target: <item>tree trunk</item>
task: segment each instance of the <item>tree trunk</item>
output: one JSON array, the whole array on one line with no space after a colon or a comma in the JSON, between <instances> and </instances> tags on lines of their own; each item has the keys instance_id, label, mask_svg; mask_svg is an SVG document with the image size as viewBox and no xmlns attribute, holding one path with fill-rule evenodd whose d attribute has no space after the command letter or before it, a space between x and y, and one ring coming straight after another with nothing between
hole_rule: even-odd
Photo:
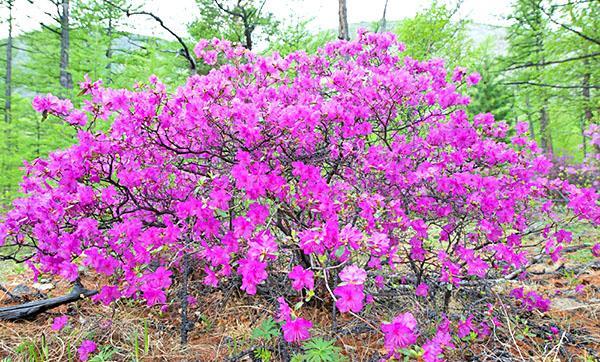
<instances>
[{"instance_id":1,"label":"tree trunk","mask_svg":"<svg viewBox=\"0 0 600 362\"><path fill-rule=\"evenodd\" d=\"M188 342L188 333L191 329L191 322L188 318L188 282L190 271L190 264L189 255L186 251L183 256L182 263L182 277L180 294L181 312L181 325L180 329L181 345L186 346Z\"/></svg>"},{"instance_id":2,"label":"tree trunk","mask_svg":"<svg viewBox=\"0 0 600 362\"><path fill-rule=\"evenodd\" d=\"M69 66L69 0L62 0L61 6L62 10L60 13L60 18L61 30L60 35L61 39L60 60L60 85L64 88L69 89L73 89L72 77L68 70Z\"/></svg>"},{"instance_id":3,"label":"tree trunk","mask_svg":"<svg viewBox=\"0 0 600 362\"><path fill-rule=\"evenodd\" d=\"M529 133L532 140L535 140L535 131L533 119L531 115L531 108L530 104L529 97L530 96L526 95L526 101L527 115L529 126Z\"/></svg>"},{"instance_id":4,"label":"tree trunk","mask_svg":"<svg viewBox=\"0 0 600 362\"><path fill-rule=\"evenodd\" d=\"M112 58L113 52L112 47L112 43L113 25L112 21L113 21L111 13L109 15L107 31L108 43L107 49L105 54L108 61L107 62L106 68L108 72L108 80L107 78L108 83L112 83Z\"/></svg>"},{"instance_id":5,"label":"tree trunk","mask_svg":"<svg viewBox=\"0 0 600 362\"><path fill-rule=\"evenodd\" d=\"M244 34L245 36L245 46L248 50L252 50L253 45L252 38L252 30L247 26L245 26Z\"/></svg>"},{"instance_id":6,"label":"tree trunk","mask_svg":"<svg viewBox=\"0 0 600 362\"><path fill-rule=\"evenodd\" d=\"M552 140L549 127L549 120L548 116L547 107L545 103L540 110L540 134L541 146L545 153L550 154L553 152L552 145Z\"/></svg>"},{"instance_id":7,"label":"tree trunk","mask_svg":"<svg viewBox=\"0 0 600 362\"><path fill-rule=\"evenodd\" d=\"M386 24L387 26L386 19L386 14L389 0L386 0L384 6L383 12L380 24L380 32L385 32L387 31Z\"/></svg>"},{"instance_id":8,"label":"tree trunk","mask_svg":"<svg viewBox=\"0 0 600 362\"><path fill-rule=\"evenodd\" d=\"M339 31L338 38L344 40L349 40L349 33L347 15L347 7L346 0L339 0L339 13L338 11L339 19Z\"/></svg>"},{"instance_id":9,"label":"tree trunk","mask_svg":"<svg viewBox=\"0 0 600 362\"><path fill-rule=\"evenodd\" d=\"M6 63L5 86L5 92L4 119L6 123L10 123L11 119L11 108L12 86L12 40L12 23L13 19L12 16L12 12L13 0L9 0L7 3L8 11L8 36L6 46Z\"/></svg>"},{"instance_id":10,"label":"tree trunk","mask_svg":"<svg viewBox=\"0 0 600 362\"><path fill-rule=\"evenodd\" d=\"M584 134L586 130L587 125L592 124L592 120L593 116L591 107L590 84L589 59L584 60L585 73L583 74L582 87L582 95L584 99L584 117L581 122L580 126L581 126L583 153L584 159L587 155L587 145L586 138Z\"/></svg>"}]
</instances>

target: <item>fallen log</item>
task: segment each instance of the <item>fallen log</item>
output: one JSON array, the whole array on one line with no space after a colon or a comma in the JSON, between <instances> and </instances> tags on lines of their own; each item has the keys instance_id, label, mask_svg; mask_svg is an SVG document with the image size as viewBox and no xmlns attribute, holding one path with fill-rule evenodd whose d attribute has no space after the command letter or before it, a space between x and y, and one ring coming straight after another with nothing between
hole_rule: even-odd
<instances>
[{"instance_id":1,"label":"fallen log","mask_svg":"<svg viewBox=\"0 0 600 362\"><path fill-rule=\"evenodd\" d=\"M41 300L29 302L17 305L0 308L0 320L13 321L28 319L53 308L98 294L96 290L89 290L83 287L80 283L76 282L70 293L62 296Z\"/></svg>"}]
</instances>

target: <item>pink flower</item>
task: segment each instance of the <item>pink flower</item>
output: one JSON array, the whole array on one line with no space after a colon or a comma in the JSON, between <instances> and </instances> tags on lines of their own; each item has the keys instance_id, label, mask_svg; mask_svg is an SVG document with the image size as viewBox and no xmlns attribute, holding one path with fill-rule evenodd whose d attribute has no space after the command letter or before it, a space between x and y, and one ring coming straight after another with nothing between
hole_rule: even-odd
<instances>
[{"instance_id":1,"label":"pink flower","mask_svg":"<svg viewBox=\"0 0 600 362\"><path fill-rule=\"evenodd\" d=\"M592 247L591 251L593 256L600 258L600 243L597 243Z\"/></svg>"},{"instance_id":2,"label":"pink flower","mask_svg":"<svg viewBox=\"0 0 600 362\"><path fill-rule=\"evenodd\" d=\"M64 315L54 319L52 324L51 329L55 331L59 331L61 330L67 325L68 321L68 316Z\"/></svg>"},{"instance_id":3,"label":"pink flower","mask_svg":"<svg viewBox=\"0 0 600 362\"><path fill-rule=\"evenodd\" d=\"M458 322L458 329L457 334L459 338L463 338L469 335L474 328L472 322L473 318L472 314L465 319Z\"/></svg>"},{"instance_id":4,"label":"pink flower","mask_svg":"<svg viewBox=\"0 0 600 362\"><path fill-rule=\"evenodd\" d=\"M469 75L468 74L467 80L466 82L468 86L472 86L478 84L481 79L481 75L479 73L475 72L474 72Z\"/></svg>"},{"instance_id":5,"label":"pink flower","mask_svg":"<svg viewBox=\"0 0 600 362\"><path fill-rule=\"evenodd\" d=\"M364 284L366 280L367 274L365 270L355 265L350 265L342 269L339 276L343 283L347 284L351 284L360 285Z\"/></svg>"},{"instance_id":6,"label":"pink flower","mask_svg":"<svg viewBox=\"0 0 600 362\"><path fill-rule=\"evenodd\" d=\"M416 296L425 297L428 295L429 288L427 284L425 283L420 283L417 287L415 291Z\"/></svg>"},{"instance_id":7,"label":"pink flower","mask_svg":"<svg viewBox=\"0 0 600 362\"><path fill-rule=\"evenodd\" d=\"M273 237L268 231L264 231L254 238L248 243L249 247L248 253L248 257L254 259L264 261L268 259L275 260L277 254L278 246Z\"/></svg>"},{"instance_id":8,"label":"pink flower","mask_svg":"<svg viewBox=\"0 0 600 362\"><path fill-rule=\"evenodd\" d=\"M103 303L104 305L108 305L117 299L121 296L119 289L117 286L103 286L98 294L95 295L91 298L95 301L99 301Z\"/></svg>"},{"instance_id":9,"label":"pink flower","mask_svg":"<svg viewBox=\"0 0 600 362\"><path fill-rule=\"evenodd\" d=\"M253 203L249 208L247 214L250 220L253 224L263 224L266 220L269 215L269 211L268 207L265 206L257 203Z\"/></svg>"},{"instance_id":10,"label":"pink flower","mask_svg":"<svg viewBox=\"0 0 600 362\"><path fill-rule=\"evenodd\" d=\"M346 284L348 285L341 285L335 288L333 292L338 298L336 302L336 307L343 313L351 311L356 313L362 311L363 304L364 294L362 285Z\"/></svg>"},{"instance_id":11,"label":"pink flower","mask_svg":"<svg viewBox=\"0 0 600 362\"><path fill-rule=\"evenodd\" d=\"M84 340L81 344L78 350L79 357L81 361L87 361L89 357L90 354L96 351L97 346L96 346L95 342L94 342L90 340Z\"/></svg>"},{"instance_id":12,"label":"pink flower","mask_svg":"<svg viewBox=\"0 0 600 362\"><path fill-rule=\"evenodd\" d=\"M398 315L391 323L382 323L381 328L384 334L385 338L384 344L386 349L392 354L396 353L397 350L405 348L415 343L417 339L417 322L413 315L409 312Z\"/></svg>"},{"instance_id":13,"label":"pink flower","mask_svg":"<svg viewBox=\"0 0 600 362\"><path fill-rule=\"evenodd\" d=\"M277 316L277 320L278 322L291 320L292 311L291 309L287 303L284 297L279 297L277 300L279 304L279 311Z\"/></svg>"},{"instance_id":14,"label":"pink flower","mask_svg":"<svg viewBox=\"0 0 600 362\"><path fill-rule=\"evenodd\" d=\"M309 329L312 328L312 322L302 318L298 318L294 320L289 320L282 325L283 335L285 340L289 343L296 343L310 338L310 334Z\"/></svg>"},{"instance_id":15,"label":"pink flower","mask_svg":"<svg viewBox=\"0 0 600 362\"><path fill-rule=\"evenodd\" d=\"M306 270L301 266L297 264L291 271L288 275L289 278L293 280L292 285L293 289L299 291L303 289L303 288L312 289L314 288L314 273L310 270Z\"/></svg>"},{"instance_id":16,"label":"pink flower","mask_svg":"<svg viewBox=\"0 0 600 362\"><path fill-rule=\"evenodd\" d=\"M261 283L266 279L268 275L266 271L267 263L258 261L253 259L241 259L239 262L239 266L237 271L242 277L242 284L241 289L246 291L248 294L252 295L256 294L256 289L257 285Z\"/></svg>"}]
</instances>

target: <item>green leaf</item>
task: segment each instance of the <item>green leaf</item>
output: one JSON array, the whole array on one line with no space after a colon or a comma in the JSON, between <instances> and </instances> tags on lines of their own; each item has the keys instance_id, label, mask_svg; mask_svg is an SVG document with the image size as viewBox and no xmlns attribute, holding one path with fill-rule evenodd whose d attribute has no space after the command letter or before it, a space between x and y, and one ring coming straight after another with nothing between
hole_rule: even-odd
<instances>
[{"instance_id":1,"label":"green leaf","mask_svg":"<svg viewBox=\"0 0 600 362\"><path fill-rule=\"evenodd\" d=\"M270 339L279 335L280 334L279 329L279 325L270 317L263 321L260 326L252 330L251 335L251 339L256 340L261 339L266 341Z\"/></svg>"}]
</instances>

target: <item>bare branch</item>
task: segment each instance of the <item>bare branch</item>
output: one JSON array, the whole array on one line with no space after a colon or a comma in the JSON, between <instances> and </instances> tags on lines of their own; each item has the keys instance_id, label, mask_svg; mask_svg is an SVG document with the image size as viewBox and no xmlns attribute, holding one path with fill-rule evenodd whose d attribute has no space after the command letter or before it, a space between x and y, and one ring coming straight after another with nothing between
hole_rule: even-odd
<instances>
[{"instance_id":1,"label":"bare branch","mask_svg":"<svg viewBox=\"0 0 600 362\"><path fill-rule=\"evenodd\" d=\"M576 34L582 38L598 45L600 45L600 40L591 37L565 24L559 22L554 19L543 7L544 6L539 6L540 10L546 15L551 22L562 27L563 28Z\"/></svg>"},{"instance_id":2,"label":"bare branch","mask_svg":"<svg viewBox=\"0 0 600 362\"><path fill-rule=\"evenodd\" d=\"M551 61L536 63L527 63L519 65L513 66L509 68L504 69L504 71L507 71L519 69L531 67L545 66L548 65L557 64L589 58L593 58L599 56L600 52L596 52L594 53L588 54L564 59Z\"/></svg>"},{"instance_id":3,"label":"bare branch","mask_svg":"<svg viewBox=\"0 0 600 362\"><path fill-rule=\"evenodd\" d=\"M195 73L196 67L196 62L192 56L190 51L184 40L172 30L168 27L167 27L162 19L153 13L145 11L133 11L129 8L123 8L115 4L111 1L106 0L107 3L115 8L120 10L125 13L129 17L135 15L143 15L148 16L152 18L164 29L174 37L183 48L183 55L188 62L191 71Z\"/></svg>"},{"instance_id":4,"label":"bare branch","mask_svg":"<svg viewBox=\"0 0 600 362\"><path fill-rule=\"evenodd\" d=\"M41 22L40 21L40 25L44 28L60 36L60 31L57 31L57 30L50 27Z\"/></svg>"},{"instance_id":5,"label":"bare branch","mask_svg":"<svg viewBox=\"0 0 600 362\"><path fill-rule=\"evenodd\" d=\"M234 11L223 6L218 0L214 0L214 1L218 8L230 15L242 18L244 18L244 14L237 12Z\"/></svg>"},{"instance_id":6,"label":"bare branch","mask_svg":"<svg viewBox=\"0 0 600 362\"><path fill-rule=\"evenodd\" d=\"M540 87L544 87L560 89L578 89L582 88L582 85L557 85L541 83L525 81L515 81L513 82L508 82L502 83L500 84L509 85L527 85ZM600 89L600 85L589 85L588 88L595 89Z\"/></svg>"}]
</instances>

